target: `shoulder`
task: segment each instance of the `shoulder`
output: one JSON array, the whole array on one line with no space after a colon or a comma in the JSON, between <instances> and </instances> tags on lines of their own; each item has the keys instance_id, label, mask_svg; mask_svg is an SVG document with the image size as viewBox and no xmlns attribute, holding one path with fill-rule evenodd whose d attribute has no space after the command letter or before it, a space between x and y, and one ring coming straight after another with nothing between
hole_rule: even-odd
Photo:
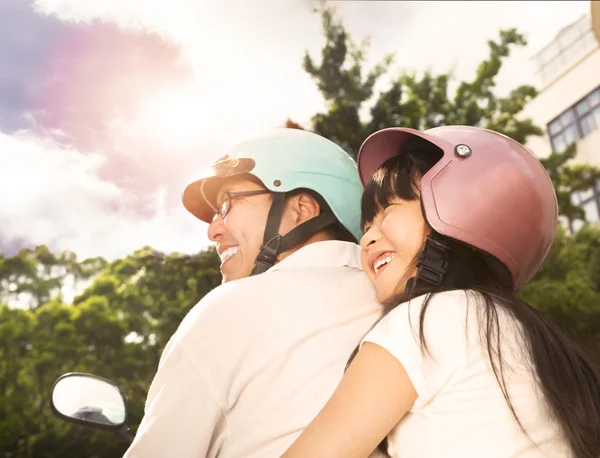
<instances>
[{"instance_id":1,"label":"shoulder","mask_svg":"<svg viewBox=\"0 0 600 458\"><path fill-rule=\"evenodd\" d=\"M238 316L248 309L249 302L257 301L257 292L261 288L254 285L259 276L230 282L218 286L206 294L187 314L176 331L175 336L180 343L185 341L190 334L196 335L201 334L208 337L214 331L222 331L224 326L230 327L232 330L236 325Z\"/></svg>"},{"instance_id":2,"label":"shoulder","mask_svg":"<svg viewBox=\"0 0 600 458\"><path fill-rule=\"evenodd\" d=\"M426 316L440 319L456 317L464 317L470 305L477 303L480 299L479 294L464 290L454 290L439 293L422 295L400 304L390 311L388 315L384 318L389 321L418 320L424 311Z\"/></svg>"},{"instance_id":3,"label":"shoulder","mask_svg":"<svg viewBox=\"0 0 600 458\"><path fill-rule=\"evenodd\" d=\"M366 337L364 341L369 341L398 352L407 352L422 353L422 341L426 342L426 346L434 353L441 351L445 354L444 348L451 348L464 350L466 343L466 338L468 322L467 318L470 307L478 302L479 298L476 294L462 290L458 290L420 296L398 305L379 321Z\"/></svg>"},{"instance_id":4,"label":"shoulder","mask_svg":"<svg viewBox=\"0 0 600 458\"><path fill-rule=\"evenodd\" d=\"M441 388L452 375L462 370L467 363L469 354L467 337L468 333L465 317L471 302L471 294L463 290L459 290L421 296L400 304L387 314L367 335L363 341L373 343L385 349L402 364L419 396L416 406L425 405Z\"/></svg>"},{"instance_id":5,"label":"shoulder","mask_svg":"<svg viewBox=\"0 0 600 458\"><path fill-rule=\"evenodd\" d=\"M243 302L248 302L254 299L254 292L258 291L265 286L264 275L265 274L241 279L222 284L208 292L190 311L185 319L193 319L202 316L220 312L224 312L224 308L229 309L241 306Z\"/></svg>"}]
</instances>

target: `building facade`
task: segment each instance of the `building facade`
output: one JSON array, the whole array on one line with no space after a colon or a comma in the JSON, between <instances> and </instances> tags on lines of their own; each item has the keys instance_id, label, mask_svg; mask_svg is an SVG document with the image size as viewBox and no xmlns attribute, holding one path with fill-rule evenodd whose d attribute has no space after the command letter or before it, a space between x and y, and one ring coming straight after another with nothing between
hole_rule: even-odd
<instances>
[{"instance_id":1,"label":"building facade","mask_svg":"<svg viewBox=\"0 0 600 458\"><path fill-rule=\"evenodd\" d=\"M592 23L593 29L598 40L600 43L600 3L596 0L591 0L591 11Z\"/></svg>"},{"instance_id":2,"label":"building facade","mask_svg":"<svg viewBox=\"0 0 600 458\"><path fill-rule=\"evenodd\" d=\"M563 29L554 40L533 57L537 72L539 94L524 110L523 115L533 120L536 125L544 128L546 132L544 136L530 139L527 145L538 157L546 157L553 152L561 152L574 141L577 147L576 162L591 164L600 167L600 31L594 29L600 25L600 2L591 2L593 11ZM595 187L587 191L572 196L574 203L583 207L588 222L595 223L600 222L600 179ZM571 229L576 231L583 222L574 222Z\"/></svg>"}]
</instances>

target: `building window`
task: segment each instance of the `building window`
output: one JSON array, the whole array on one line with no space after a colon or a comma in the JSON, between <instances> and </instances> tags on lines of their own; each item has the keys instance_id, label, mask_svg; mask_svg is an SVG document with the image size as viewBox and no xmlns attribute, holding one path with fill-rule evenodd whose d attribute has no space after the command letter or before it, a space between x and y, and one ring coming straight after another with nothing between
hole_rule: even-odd
<instances>
[{"instance_id":1,"label":"building window","mask_svg":"<svg viewBox=\"0 0 600 458\"><path fill-rule=\"evenodd\" d=\"M549 44L532 59L537 68L536 73L545 84L557 77L570 65L574 63L583 57L598 45L592 27L590 15L586 14L577 21L564 29L557 35L556 39Z\"/></svg>"},{"instance_id":2,"label":"building window","mask_svg":"<svg viewBox=\"0 0 600 458\"><path fill-rule=\"evenodd\" d=\"M554 152L562 152L572 143L577 141L596 129L600 129L600 87L599 87L573 106L564 112L548 124L548 131Z\"/></svg>"},{"instance_id":3,"label":"building window","mask_svg":"<svg viewBox=\"0 0 600 458\"><path fill-rule=\"evenodd\" d=\"M600 221L600 180L598 180L595 187L586 191L573 193L571 197L574 204L580 206L584 211L586 221L590 223L596 223ZM580 220L572 221L571 231L578 231L583 226L584 222Z\"/></svg>"},{"instance_id":4,"label":"building window","mask_svg":"<svg viewBox=\"0 0 600 458\"><path fill-rule=\"evenodd\" d=\"M581 119L580 124L581 124L582 136L585 136L594 130L600 128L600 88L599 88L584 99L576 106L577 115Z\"/></svg>"}]
</instances>

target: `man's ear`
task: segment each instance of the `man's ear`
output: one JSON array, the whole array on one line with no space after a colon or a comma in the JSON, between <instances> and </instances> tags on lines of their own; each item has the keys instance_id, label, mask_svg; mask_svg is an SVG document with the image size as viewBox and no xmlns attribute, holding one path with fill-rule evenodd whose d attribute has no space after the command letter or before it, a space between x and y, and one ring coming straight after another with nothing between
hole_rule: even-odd
<instances>
[{"instance_id":1,"label":"man's ear","mask_svg":"<svg viewBox=\"0 0 600 458\"><path fill-rule=\"evenodd\" d=\"M298 225L319 215L320 213L320 206L314 197L307 193L301 193L288 200L287 204L289 213L288 216L295 225Z\"/></svg>"}]
</instances>

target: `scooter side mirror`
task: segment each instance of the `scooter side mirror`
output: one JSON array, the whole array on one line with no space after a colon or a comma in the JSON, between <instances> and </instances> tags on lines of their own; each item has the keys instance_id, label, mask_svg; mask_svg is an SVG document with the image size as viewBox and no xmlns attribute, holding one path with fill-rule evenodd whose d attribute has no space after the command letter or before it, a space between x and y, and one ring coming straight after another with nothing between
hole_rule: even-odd
<instances>
[{"instance_id":1,"label":"scooter side mirror","mask_svg":"<svg viewBox=\"0 0 600 458\"><path fill-rule=\"evenodd\" d=\"M50 400L51 407L55 415L66 421L88 427L107 431L117 435L126 442L131 442L133 438L126 424L127 416L126 399L119 387L109 380L91 374L81 373L67 373L58 378L53 385Z\"/></svg>"}]
</instances>

